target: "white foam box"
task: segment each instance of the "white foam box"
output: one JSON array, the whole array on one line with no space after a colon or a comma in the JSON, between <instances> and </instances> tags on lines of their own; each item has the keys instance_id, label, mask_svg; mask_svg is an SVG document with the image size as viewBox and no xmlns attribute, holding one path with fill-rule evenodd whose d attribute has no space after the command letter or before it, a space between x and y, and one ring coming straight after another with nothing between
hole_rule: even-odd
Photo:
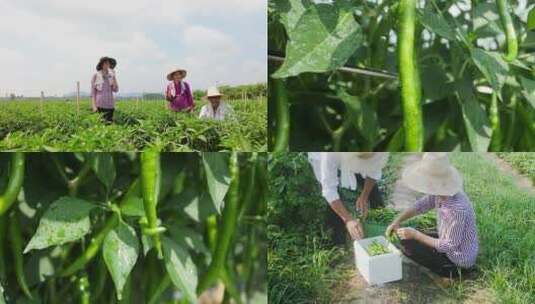
<instances>
[{"instance_id":1,"label":"white foam box","mask_svg":"<svg viewBox=\"0 0 535 304\"><path fill-rule=\"evenodd\" d=\"M403 279L402 278L402 265L401 252L383 236L373 237L354 241L354 246L356 266L361 274L370 285L376 285ZM375 240L390 250L390 253L376 256L370 256L366 249Z\"/></svg>"}]
</instances>

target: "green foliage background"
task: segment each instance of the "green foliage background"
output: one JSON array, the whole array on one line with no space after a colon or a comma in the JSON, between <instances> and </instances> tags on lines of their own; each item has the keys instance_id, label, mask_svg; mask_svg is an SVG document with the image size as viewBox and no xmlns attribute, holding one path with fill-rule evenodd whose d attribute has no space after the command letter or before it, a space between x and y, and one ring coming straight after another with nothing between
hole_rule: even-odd
<instances>
[{"instance_id":1,"label":"green foliage background","mask_svg":"<svg viewBox=\"0 0 535 304\"><path fill-rule=\"evenodd\" d=\"M229 219L225 210L230 198L226 195L235 180L229 175L229 153L162 153L161 158L162 177L159 186L158 217L166 231L161 234L164 250L164 260L159 260L153 247L150 234L145 232L146 215L140 190L134 186L140 175L139 153L26 153L26 167L23 187L16 202L6 214L0 216L0 282L0 303L119 303L196 303L197 284L204 280L212 260L218 254L215 249L225 222ZM238 155L239 176L238 207L236 230L230 237L230 249L224 265L226 276L222 283L225 289L225 299L240 303L266 303L265 260L266 251L265 220L266 176L267 154L243 153ZM8 166L12 153L0 153L0 194L4 191L9 175ZM18 236L22 247L18 253L13 244L13 236ZM26 296L20 279L25 277L29 292ZM22 259L21 272L17 271L16 261ZM117 291L124 284L121 301Z\"/></svg>"},{"instance_id":2,"label":"green foliage background","mask_svg":"<svg viewBox=\"0 0 535 304\"><path fill-rule=\"evenodd\" d=\"M399 68L397 59L398 1L388 0L335 0L329 3L309 0L269 0L268 53L286 58L283 64L272 59L269 63L270 84L269 121L270 147L277 141L276 129L284 125L283 116L276 111L290 111L290 133L290 151L404 151L404 135L399 83L396 79L373 77L337 71L342 66L384 71L389 75L396 74ZM520 47L518 58L510 63L504 59L505 37L494 0L434 0L419 2L417 28L416 56L420 70L424 131L424 151L533 151L535 134L535 32L527 30L527 14L535 5L531 2L508 1ZM276 105L273 78L282 81L288 98L289 110ZM492 103L493 93L497 98L496 108Z\"/></svg>"}]
</instances>

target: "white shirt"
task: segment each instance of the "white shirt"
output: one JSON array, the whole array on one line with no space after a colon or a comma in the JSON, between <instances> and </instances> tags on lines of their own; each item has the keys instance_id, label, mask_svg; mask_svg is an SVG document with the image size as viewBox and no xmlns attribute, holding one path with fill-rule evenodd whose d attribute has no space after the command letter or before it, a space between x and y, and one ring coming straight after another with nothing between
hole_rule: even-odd
<instances>
[{"instance_id":1,"label":"white shirt","mask_svg":"<svg viewBox=\"0 0 535 304\"><path fill-rule=\"evenodd\" d=\"M205 118L219 120L221 121L227 119L234 114L232 108L222 101L215 112L211 104L208 104L202 107L200 113L199 118Z\"/></svg>"},{"instance_id":2,"label":"white shirt","mask_svg":"<svg viewBox=\"0 0 535 304\"><path fill-rule=\"evenodd\" d=\"M368 159L357 157L356 153L346 152L309 152L308 155L309 162L311 163L314 173L321 186L323 196L329 204L339 199L338 186L352 190L357 190L357 184L355 174L359 174L364 178L370 178L374 180L380 180L382 175L382 170L388 159L388 153L376 153ZM338 177L338 171L340 171L340 177Z\"/></svg>"}]
</instances>

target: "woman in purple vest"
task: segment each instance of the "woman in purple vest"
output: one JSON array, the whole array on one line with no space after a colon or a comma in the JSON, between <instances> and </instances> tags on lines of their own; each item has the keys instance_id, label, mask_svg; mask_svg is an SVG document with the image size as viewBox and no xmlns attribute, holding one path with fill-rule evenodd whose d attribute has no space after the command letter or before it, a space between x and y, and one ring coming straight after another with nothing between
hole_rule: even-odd
<instances>
[{"instance_id":1,"label":"woman in purple vest","mask_svg":"<svg viewBox=\"0 0 535 304\"><path fill-rule=\"evenodd\" d=\"M187 71L183 69L176 69L167 75L167 79L170 81L166 89L166 98L169 103L169 107L171 111L178 112L186 112L190 113L194 110L195 106L193 98L192 91L190 85L183 80L187 75Z\"/></svg>"},{"instance_id":2,"label":"woman in purple vest","mask_svg":"<svg viewBox=\"0 0 535 304\"><path fill-rule=\"evenodd\" d=\"M96 67L97 73L92 77L91 84L92 108L93 112L99 112L107 123L112 123L115 106L114 93L118 92L119 87L114 70L118 62L114 58L106 57L102 57Z\"/></svg>"},{"instance_id":3,"label":"woman in purple vest","mask_svg":"<svg viewBox=\"0 0 535 304\"><path fill-rule=\"evenodd\" d=\"M416 262L445 277L456 277L461 273L474 268L479 248L475 214L472 204L463 190L462 178L459 172L450 164L446 153L425 153L422 159L406 168L402 175L402 182L411 189L426 194L412 206L400 214L386 230L387 235L395 231L400 238L403 253ZM400 224L404 221L415 216L425 213L435 208L437 215L437 231L421 231L408 227L400 229Z\"/></svg>"}]
</instances>

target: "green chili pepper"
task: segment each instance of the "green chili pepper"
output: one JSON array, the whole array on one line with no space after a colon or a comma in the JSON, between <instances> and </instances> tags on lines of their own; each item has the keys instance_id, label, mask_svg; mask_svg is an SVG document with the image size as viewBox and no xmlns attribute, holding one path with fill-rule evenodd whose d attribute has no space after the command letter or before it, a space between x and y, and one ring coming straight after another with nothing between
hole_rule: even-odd
<instances>
[{"instance_id":1,"label":"green chili pepper","mask_svg":"<svg viewBox=\"0 0 535 304\"><path fill-rule=\"evenodd\" d=\"M78 286L80 294L80 304L90 304L91 302L90 285L89 280L86 274L83 275L83 276L79 278L78 282Z\"/></svg>"},{"instance_id":2,"label":"green chili pepper","mask_svg":"<svg viewBox=\"0 0 535 304\"><path fill-rule=\"evenodd\" d=\"M146 151L141 154L141 183L144 206L147 222L147 227L142 231L147 235L152 236L153 242L158 254L158 259L163 259L162 246L159 234L165 230L161 227L158 227L159 222L157 214L157 207L159 195L161 174L160 159L160 153L156 151Z\"/></svg>"},{"instance_id":3,"label":"green chili pepper","mask_svg":"<svg viewBox=\"0 0 535 304\"><path fill-rule=\"evenodd\" d=\"M401 95L404 117L405 151L423 151L423 126L421 102L421 89L419 73L415 56L416 7L416 0L400 0L399 9L399 21L400 19L398 58L400 74L401 88Z\"/></svg>"},{"instance_id":4,"label":"green chili pepper","mask_svg":"<svg viewBox=\"0 0 535 304\"><path fill-rule=\"evenodd\" d=\"M112 230L118 225L119 221L119 215L116 213L110 216L102 228L91 241L91 242L84 252L71 264L64 269L60 274L60 276L69 276L75 273L81 269L94 258L97 254L105 238L111 230ZM135 195L138 195L140 190L139 180L136 179L130 186L127 192L124 196L119 205L121 206L128 201L129 198Z\"/></svg>"},{"instance_id":5,"label":"green chili pepper","mask_svg":"<svg viewBox=\"0 0 535 304\"><path fill-rule=\"evenodd\" d=\"M0 283L6 279L6 273L5 254L5 239L7 228L6 219L4 216L0 216Z\"/></svg>"},{"instance_id":6,"label":"green chili pepper","mask_svg":"<svg viewBox=\"0 0 535 304\"><path fill-rule=\"evenodd\" d=\"M511 17L510 12L509 6L507 0L496 0L496 4L498 8L498 11L501 21L503 27L505 32L507 44L507 53L505 57L506 61L512 61L517 58L518 52L518 41L515 30L513 21Z\"/></svg>"},{"instance_id":7,"label":"green chili pepper","mask_svg":"<svg viewBox=\"0 0 535 304\"><path fill-rule=\"evenodd\" d=\"M273 150L275 152L288 151L289 147L290 127L290 117L288 103L288 98L285 86L283 80L279 79L274 79L272 80L274 91L274 96L276 103L276 119L277 123L276 128L275 144Z\"/></svg>"},{"instance_id":8,"label":"green chili pepper","mask_svg":"<svg viewBox=\"0 0 535 304\"><path fill-rule=\"evenodd\" d=\"M210 251L213 255L215 255L217 243L217 227L218 225L217 220L217 216L215 215L211 215L213 216L209 216L206 220L206 232L207 240Z\"/></svg>"},{"instance_id":9,"label":"green chili pepper","mask_svg":"<svg viewBox=\"0 0 535 304\"><path fill-rule=\"evenodd\" d=\"M230 245L237 226L237 221L239 214L239 198L240 170L238 162L238 156L236 152L233 152L230 159L230 165L231 185L226 198L225 206L223 212L222 227L218 237L216 251L208 270L201 279L198 286L198 292L199 294L215 283L219 279L224 279L223 276L226 275L225 270L225 263L228 256Z\"/></svg>"},{"instance_id":10,"label":"green chili pepper","mask_svg":"<svg viewBox=\"0 0 535 304\"><path fill-rule=\"evenodd\" d=\"M390 253L390 250L376 240L374 240L366 249L369 255L372 256L381 255L385 254Z\"/></svg>"},{"instance_id":11,"label":"green chili pepper","mask_svg":"<svg viewBox=\"0 0 535 304\"><path fill-rule=\"evenodd\" d=\"M24 270L23 259L22 234L20 230L20 225L16 213L11 213L10 217L9 232L10 239L11 243L11 249L14 263L16 278L20 288L27 297L31 299L32 297L25 279Z\"/></svg>"},{"instance_id":12,"label":"green chili pepper","mask_svg":"<svg viewBox=\"0 0 535 304\"><path fill-rule=\"evenodd\" d=\"M497 94L493 93L491 101L491 105L489 113L490 115L490 120L492 132L492 137L490 147L490 151L501 151L502 135L501 125L498 105L498 101Z\"/></svg>"},{"instance_id":13,"label":"green chili pepper","mask_svg":"<svg viewBox=\"0 0 535 304\"><path fill-rule=\"evenodd\" d=\"M24 178L25 158L24 154L20 152L16 152L11 154L10 169L9 174L10 174L8 183L4 193L0 197L0 215L2 215L7 212L7 211L16 200L19 193L22 187Z\"/></svg>"}]
</instances>

